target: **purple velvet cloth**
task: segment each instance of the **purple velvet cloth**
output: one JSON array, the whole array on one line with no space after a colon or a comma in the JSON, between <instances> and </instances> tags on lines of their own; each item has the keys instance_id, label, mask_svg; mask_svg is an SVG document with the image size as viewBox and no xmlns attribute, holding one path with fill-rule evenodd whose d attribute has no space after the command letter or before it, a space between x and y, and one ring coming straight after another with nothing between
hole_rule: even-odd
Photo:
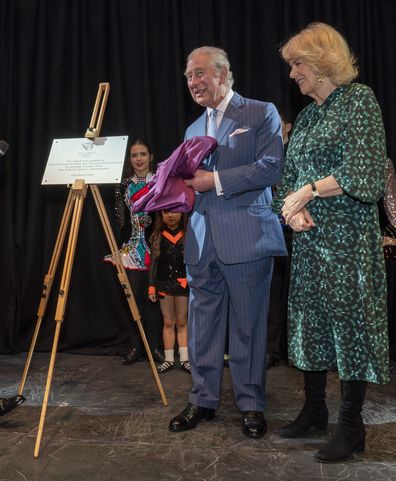
<instances>
[{"instance_id":1,"label":"purple velvet cloth","mask_svg":"<svg viewBox=\"0 0 396 481\"><path fill-rule=\"evenodd\" d=\"M148 183L146 192L139 198L135 200L132 209L133 213L166 210L177 212L190 212L194 206L195 196L194 189L186 185L183 179L191 179L203 160L217 148L217 140L208 136L196 136L180 145L171 155L169 158L161 162L158 167L157 172Z\"/></svg>"}]
</instances>

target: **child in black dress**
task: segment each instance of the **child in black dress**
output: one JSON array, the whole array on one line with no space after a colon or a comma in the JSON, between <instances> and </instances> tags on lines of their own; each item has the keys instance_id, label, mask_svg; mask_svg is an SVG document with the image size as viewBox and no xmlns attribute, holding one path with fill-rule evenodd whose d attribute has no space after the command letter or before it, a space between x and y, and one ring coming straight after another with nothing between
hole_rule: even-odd
<instances>
[{"instance_id":1,"label":"child in black dress","mask_svg":"<svg viewBox=\"0 0 396 481\"><path fill-rule=\"evenodd\" d=\"M187 339L188 290L185 265L183 260L184 252L184 237L186 229L187 218L186 214L167 211L157 213L153 232L150 238L151 244L151 263L149 281L149 297L152 302L159 300L164 322L163 334L165 361L157 367L157 371L162 374L174 368L174 349L176 338L178 343L181 368L190 374Z\"/></svg>"}]
</instances>

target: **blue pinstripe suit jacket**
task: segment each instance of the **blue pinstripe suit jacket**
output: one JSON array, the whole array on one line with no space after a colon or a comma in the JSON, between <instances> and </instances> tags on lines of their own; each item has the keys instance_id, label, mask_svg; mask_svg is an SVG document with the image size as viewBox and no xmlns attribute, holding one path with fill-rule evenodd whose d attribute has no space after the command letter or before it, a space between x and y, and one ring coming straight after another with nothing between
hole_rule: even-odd
<instances>
[{"instance_id":1,"label":"blue pinstripe suit jacket","mask_svg":"<svg viewBox=\"0 0 396 481\"><path fill-rule=\"evenodd\" d=\"M215 152L205 161L203 168L218 171L224 195L217 196L215 189L197 194L194 209L190 217L185 246L185 260L187 264L196 265L200 258L207 228L210 229L217 255L221 262L230 264L254 261L269 256L287 255L285 244L278 218L271 210L272 195L270 187L280 181L283 164L283 149L280 118L273 104L244 98L235 92L224 114L216 137L219 145ZM198 135L206 135L206 110L186 131L185 140Z\"/></svg>"}]
</instances>

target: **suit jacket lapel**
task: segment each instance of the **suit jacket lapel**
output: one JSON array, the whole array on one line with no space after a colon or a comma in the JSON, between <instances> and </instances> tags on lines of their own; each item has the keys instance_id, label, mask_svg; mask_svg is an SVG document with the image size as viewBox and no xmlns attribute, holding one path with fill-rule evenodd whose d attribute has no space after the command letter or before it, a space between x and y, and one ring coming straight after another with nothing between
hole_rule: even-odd
<instances>
[{"instance_id":1,"label":"suit jacket lapel","mask_svg":"<svg viewBox=\"0 0 396 481\"><path fill-rule=\"evenodd\" d=\"M238 118L240 114L241 108L243 108L245 104L245 99L235 92L231 100L224 113L216 138L219 144L226 141L228 135L234 131L237 125ZM206 129L207 115L206 110L198 119L195 128L196 130L194 135L206 135ZM217 157L220 153L216 150L203 161L202 166L208 170L212 170L216 164Z\"/></svg>"},{"instance_id":2,"label":"suit jacket lapel","mask_svg":"<svg viewBox=\"0 0 396 481\"><path fill-rule=\"evenodd\" d=\"M197 129L197 134L195 135L204 136L206 135L206 119L207 115L206 112L206 108L204 112L198 119L198 122L196 127Z\"/></svg>"},{"instance_id":3,"label":"suit jacket lapel","mask_svg":"<svg viewBox=\"0 0 396 481\"><path fill-rule=\"evenodd\" d=\"M239 94L235 92L230 102L225 111L216 137L219 144L223 141L225 135L227 134L229 135L234 130L240 113L240 109L245 105L245 101Z\"/></svg>"}]
</instances>

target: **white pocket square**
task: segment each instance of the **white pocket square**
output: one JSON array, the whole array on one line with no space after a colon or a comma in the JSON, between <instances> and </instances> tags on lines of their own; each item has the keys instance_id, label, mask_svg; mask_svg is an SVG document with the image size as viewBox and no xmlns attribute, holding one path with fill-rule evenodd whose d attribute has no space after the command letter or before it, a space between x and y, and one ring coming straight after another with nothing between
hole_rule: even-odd
<instances>
[{"instance_id":1,"label":"white pocket square","mask_svg":"<svg viewBox=\"0 0 396 481\"><path fill-rule=\"evenodd\" d=\"M250 130L250 128L239 128L237 129L230 134L229 137L231 137L242 134Z\"/></svg>"}]
</instances>

